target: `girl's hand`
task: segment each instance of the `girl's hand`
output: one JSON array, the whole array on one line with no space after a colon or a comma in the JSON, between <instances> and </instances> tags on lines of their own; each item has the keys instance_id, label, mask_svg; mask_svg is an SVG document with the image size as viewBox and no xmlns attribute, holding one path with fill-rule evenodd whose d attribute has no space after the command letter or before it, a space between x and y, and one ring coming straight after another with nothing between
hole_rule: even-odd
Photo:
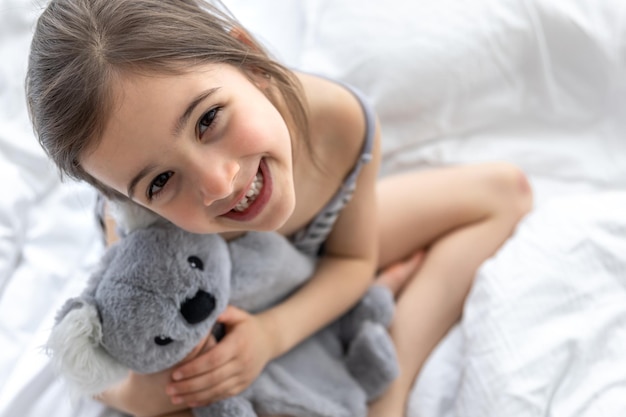
<instances>
[{"instance_id":1,"label":"girl's hand","mask_svg":"<svg viewBox=\"0 0 626 417\"><path fill-rule=\"evenodd\" d=\"M165 388L171 380L171 369L157 373L151 374L138 374L131 371L127 378L119 384L96 396L95 399L111 407L127 414L131 414L138 417L160 415L180 409L185 408L180 406L173 406L170 399L165 393Z\"/></svg>"},{"instance_id":2,"label":"girl's hand","mask_svg":"<svg viewBox=\"0 0 626 417\"><path fill-rule=\"evenodd\" d=\"M166 392L171 398L172 404L180 404L184 403L191 407L203 406L216 401L239 394L249 386L257 377L269 361L273 358L274 346L272 334L259 316L252 315L230 305L218 319L226 327L226 336L212 348L174 369L172 376L173 382L167 386Z\"/></svg>"}]
</instances>

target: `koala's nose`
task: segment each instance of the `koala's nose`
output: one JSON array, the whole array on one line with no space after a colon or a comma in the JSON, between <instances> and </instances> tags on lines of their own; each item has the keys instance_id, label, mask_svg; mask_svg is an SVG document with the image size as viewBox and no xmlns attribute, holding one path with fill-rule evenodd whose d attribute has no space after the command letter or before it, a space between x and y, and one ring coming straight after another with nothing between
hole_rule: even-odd
<instances>
[{"instance_id":1,"label":"koala's nose","mask_svg":"<svg viewBox=\"0 0 626 417\"><path fill-rule=\"evenodd\" d=\"M213 295L202 290L199 290L193 297L186 300L181 304L180 311L186 321L190 324L196 324L201 322L208 318L215 308L215 299Z\"/></svg>"}]
</instances>

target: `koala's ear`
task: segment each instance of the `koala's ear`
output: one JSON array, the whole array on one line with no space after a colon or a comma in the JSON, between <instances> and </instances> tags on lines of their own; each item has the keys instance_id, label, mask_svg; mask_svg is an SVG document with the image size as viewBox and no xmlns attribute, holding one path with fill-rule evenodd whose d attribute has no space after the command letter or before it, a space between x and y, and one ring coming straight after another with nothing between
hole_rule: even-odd
<instances>
[{"instance_id":1,"label":"koala's ear","mask_svg":"<svg viewBox=\"0 0 626 417\"><path fill-rule=\"evenodd\" d=\"M107 388L123 379L128 374L128 369L111 357L101 346L102 336L102 329L98 313L94 305L82 298L74 298L67 301L57 317L57 322L53 328L46 345L46 352L50 355L53 366L67 381L72 394L94 395L103 391Z\"/></svg>"}]
</instances>

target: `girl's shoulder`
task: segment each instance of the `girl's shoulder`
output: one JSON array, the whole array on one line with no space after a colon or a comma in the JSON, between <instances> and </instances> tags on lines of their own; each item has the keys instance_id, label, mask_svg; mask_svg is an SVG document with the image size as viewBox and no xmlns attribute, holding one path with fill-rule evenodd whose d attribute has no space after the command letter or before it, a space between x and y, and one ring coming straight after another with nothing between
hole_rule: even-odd
<instances>
[{"instance_id":1,"label":"girl's shoulder","mask_svg":"<svg viewBox=\"0 0 626 417\"><path fill-rule=\"evenodd\" d=\"M290 220L281 231L285 234L290 235L305 226L321 213L352 177L359 162L366 143L366 133L374 130L371 123L374 115L366 116L361 102L354 93L343 85L324 78L308 74L297 73L303 87L309 112L310 146L299 146L294 159L294 178L296 197L296 208ZM314 154L311 158L309 150Z\"/></svg>"},{"instance_id":2,"label":"girl's shoulder","mask_svg":"<svg viewBox=\"0 0 626 417\"><path fill-rule=\"evenodd\" d=\"M367 126L367 122L361 101L354 93L344 85L322 77L303 73L297 73L303 87L309 111L310 138L314 151L322 166L339 185L355 164L363 147Z\"/></svg>"}]
</instances>

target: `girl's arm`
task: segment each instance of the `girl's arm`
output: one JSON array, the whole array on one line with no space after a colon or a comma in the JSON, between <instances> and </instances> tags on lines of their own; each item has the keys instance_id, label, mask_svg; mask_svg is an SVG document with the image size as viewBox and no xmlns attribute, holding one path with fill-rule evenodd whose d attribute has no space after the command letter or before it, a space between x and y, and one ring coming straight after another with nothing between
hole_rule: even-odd
<instances>
[{"instance_id":1,"label":"girl's arm","mask_svg":"<svg viewBox=\"0 0 626 417\"><path fill-rule=\"evenodd\" d=\"M380 162L380 131L376 124L371 161L364 165L358 177L353 195L349 203L342 209L326 242L324 256L320 259L315 275L302 289L280 305L259 315L274 327L272 333L276 335L276 356L280 355L334 320L354 305L363 295L373 280L377 264L378 244L376 185ZM337 182L330 182L333 195L343 182L347 173L352 170L364 144L366 120L361 105L351 91L327 81L301 74L301 80L307 93L311 108L311 123L314 129L319 126L318 136L324 138L315 142L321 150L318 155L320 164Z\"/></svg>"},{"instance_id":2,"label":"girl's arm","mask_svg":"<svg viewBox=\"0 0 626 417\"><path fill-rule=\"evenodd\" d=\"M373 281L377 263L378 246L377 209L375 187L379 163L379 134L377 130L374 144L372 161L364 166L359 176L353 197L338 218L325 244L325 255L321 258L315 275L301 290L281 304L258 316L273 327L271 334L276 335L276 349L274 357L286 352L300 342L344 313L359 300ZM364 124L361 113L358 119L361 126ZM355 164L352 157L349 164Z\"/></svg>"}]
</instances>

